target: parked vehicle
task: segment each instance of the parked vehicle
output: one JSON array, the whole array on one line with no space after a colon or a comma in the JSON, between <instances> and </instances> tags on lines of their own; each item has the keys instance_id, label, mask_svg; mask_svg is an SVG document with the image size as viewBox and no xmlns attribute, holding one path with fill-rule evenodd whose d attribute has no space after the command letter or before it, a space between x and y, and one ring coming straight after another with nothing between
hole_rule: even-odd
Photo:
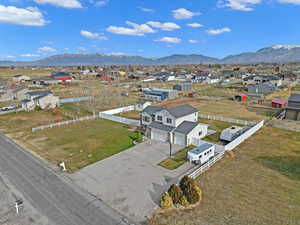
<instances>
[{"instance_id":1,"label":"parked vehicle","mask_svg":"<svg viewBox=\"0 0 300 225\"><path fill-rule=\"evenodd\" d=\"M8 106L7 107L3 107L2 106L1 111L8 111L16 109L16 106Z\"/></svg>"},{"instance_id":2,"label":"parked vehicle","mask_svg":"<svg viewBox=\"0 0 300 225\"><path fill-rule=\"evenodd\" d=\"M207 143L205 143L194 149L188 152L187 157L190 162L200 165L204 164L214 157L215 153L215 145Z\"/></svg>"}]
</instances>

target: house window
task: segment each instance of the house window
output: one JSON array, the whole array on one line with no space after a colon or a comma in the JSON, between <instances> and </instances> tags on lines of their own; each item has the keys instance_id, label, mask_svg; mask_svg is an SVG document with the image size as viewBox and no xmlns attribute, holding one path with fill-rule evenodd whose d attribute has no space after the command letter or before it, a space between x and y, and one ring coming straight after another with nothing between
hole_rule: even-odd
<instances>
[{"instance_id":1,"label":"house window","mask_svg":"<svg viewBox=\"0 0 300 225\"><path fill-rule=\"evenodd\" d=\"M162 121L162 116L157 116L157 120L160 121Z\"/></svg>"},{"instance_id":2,"label":"house window","mask_svg":"<svg viewBox=\"0 0 300 225\"><path fill-rule=\"evenodd\" d=\"M168 124L172 124L172 119L168 118L167 117L167 122Z\"/></svg>"},{"instance_id":3,"label":"house window","mask_svg":"<svg viewBox=\"0 0 300 225\"><path fill-rule=\"evenodd\" d=\"M155 121L155 115L153 114L151 115L152 121Z\"/></svg>"},{"instance_id":4,"label":"house window","mask_svg":"<svg viewBox=\"0 0 300 225\"><path fill-rule=\"evenodd\" d=\"M144 116L144 121L146 122L150 122L150 120L148 116Z\"/></svg>"},{"instance_id":5,"label":"house window","mask_svg":"<svg viewBox=\"0 0 300 225\"><path fill-rule=\"evenodd\" d=\"M202 135L202 131L200 131L199 134L200 137Z\"/></svg>"}]
</instances>

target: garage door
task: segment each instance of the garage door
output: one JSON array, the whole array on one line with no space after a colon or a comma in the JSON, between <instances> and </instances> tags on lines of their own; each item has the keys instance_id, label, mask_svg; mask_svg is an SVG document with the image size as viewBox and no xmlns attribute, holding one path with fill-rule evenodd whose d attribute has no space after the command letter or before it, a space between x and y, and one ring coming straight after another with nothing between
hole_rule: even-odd
<instances>
[{"instance_id":1,"label":"garage door","mask_svg":"<svg viewBox=\"0 0 300 225\"><path fill-rule=\"evenodd\" d=\"M154 140L165 142L169 141L168 140L168 132L158 131L160 130L151 130L151 139Z\"/></svg>"},{"instance_id":2,"label":"garage door","mask_svg":"<svg viewBox=\"0 0 300 225\"><path fill-rule=\"evenodd\" d=\"M181 135L175 134L174 140L174 144L181 145L181 146L185 146L186 145L185 140L185 136Z\"/></svg>"}]
</instances>

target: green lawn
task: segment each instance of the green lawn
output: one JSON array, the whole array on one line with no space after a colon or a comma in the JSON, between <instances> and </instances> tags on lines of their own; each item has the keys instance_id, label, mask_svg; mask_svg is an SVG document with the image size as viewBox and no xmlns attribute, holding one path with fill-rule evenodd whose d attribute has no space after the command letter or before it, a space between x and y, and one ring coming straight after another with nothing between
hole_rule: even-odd
<instances>
[{"instance_id":1,"label":"green lawn","mask_svg":"<svg viewBox=\"0 0 300 225\"><path fill-rule=\"evenodd\" d=\"M127 149L134 145L133 141L137 141L140 139L140 135L136 132L131 130L125 125L107 120L97 119L98 120L93 120L81 122L69 125L33 133L26 137L24 141L28 148L44 158L56 164L62 161L66 162L67 169L71 172L75 171L88 165L111 156Z\"/></svg>"},{"instance_id":2,"label":"green lawn","mask_svg":"<svg viewBox=\"0 0 300 225\"><path fill-rule=\"evenodd\" d=\"M219 138L221 134L222 130L223 130L229 127L234 125L238 126L242 126L243 125L228 123L229 122L224 122L220 121L212 120L201 119L200 122L203 123L210 124L209 129L215 130L217 132L204 138L203 140L208 142L217 143L220 141Z\"/></svg>"},{"instance_id":3,"label":"green lawn","mask_svg":"<svg viewBox=\"0 0 300 225\"><path fill-rule=\"evenodd\" d=\"M178 168L184 164L186 161L187 163L187 152L197 147L191 145L179 151L171 157L168 158L159 163L158 165L165 168L170 170L174 170Z\"/></svg>"}]
</instances>

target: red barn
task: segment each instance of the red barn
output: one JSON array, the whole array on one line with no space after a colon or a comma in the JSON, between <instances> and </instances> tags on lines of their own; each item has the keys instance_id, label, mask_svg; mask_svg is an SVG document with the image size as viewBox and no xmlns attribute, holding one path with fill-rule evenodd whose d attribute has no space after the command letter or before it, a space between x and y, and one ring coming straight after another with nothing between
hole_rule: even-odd
<instances>
[{"instance_id":1,"label":"red barn","mask_svg":"<svg viewBox=\"0 0 300 225\"><path fill-rule=\"evenodd\" d=\"M58 73L54 73L52 76L53 79L58 80L64 83L65 82L71 82L73 79L74 78L67 73L63 72L56 72Z\"/></svg>"},{"instance_id":2,"label":"red barn","mask_svg":"<svg viewBox=\"0 0 300 225\"><path fill-rule=\"evenodd\" d=\"M103 82L110 82L108 83L113 82L113 78L108 76L103 76L99 79Z\"/></svg>"},{"instance_id":3,"label":"red barn","mask_svg":"<svg viewBox=\"0 0 300 225\"><path fill-rule=\"evenodd\" d=\"M287 102L287 101L279 99L273 99L272 102L272 108L284 108L286 106Z\"/></svg>"}]
</instances>

